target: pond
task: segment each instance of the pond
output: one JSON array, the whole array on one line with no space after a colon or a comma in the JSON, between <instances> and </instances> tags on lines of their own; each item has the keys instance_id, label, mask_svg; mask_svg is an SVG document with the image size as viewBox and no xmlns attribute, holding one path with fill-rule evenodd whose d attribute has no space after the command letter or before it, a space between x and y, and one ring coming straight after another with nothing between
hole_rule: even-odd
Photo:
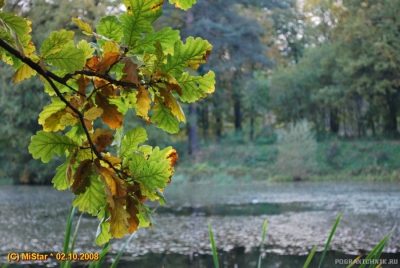
<instances>
[{"instance_id":1,"label":"pond","mask_svg":"<svg viewBox=\"0 0 400 268\"><path fill-rule=\"evenodd\" d=\"M156 223L154 230L149 228L139 230L127 248L119 267L213 267L207 224L211 224L219 251L221 267L230 267L237 268L257 266L263 221L267 218L268 222L262 267L302 267L310 251L315 244L319 245L317 251L321 253L334 222L339 213L344 212L332 242L324 267L347 267L333 264L339 259L354 259L358 254L369 252L387 234L393 229L392 235L385 249L385 255L381 258L392 259L400 259L400 184L396 182L341 182L254 183L224 184L209 184L193 183L170 185L166 188L167 207L158 207L153 217ZM65 223L72 199L72 195L69 191L59 192L50 186L0 186L0 263L5 262L8 252L62 252ZM89 216L83 216L75 252L99 252L101 248L93 244L97 227L98 220ZM127 238L120 240L113 240L107 261L111 261ZM38 267L39 263L21 263L10 267ZM49 267L56 265L55 260L39 264ZM76 263L75 266L82 267L83 263ZM319 256L315 256L315 267ZM75 222L80 215L76 213Z\"/></svg>"}]
</instances>

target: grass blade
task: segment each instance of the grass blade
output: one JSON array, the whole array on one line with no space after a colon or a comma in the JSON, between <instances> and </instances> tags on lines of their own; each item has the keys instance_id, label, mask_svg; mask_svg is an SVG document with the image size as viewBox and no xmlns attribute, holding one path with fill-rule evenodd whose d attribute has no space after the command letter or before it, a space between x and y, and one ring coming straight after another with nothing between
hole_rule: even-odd
<instances>
[{"instance_id":1,"label":"grass blade","mask_svg":"<svg viewBox=\"0 0 400 268\"><path fill-rule=\"evenodd\" d=\"M95 261L90 264L89 268L100 268L101 265L105 256L108 252L110 248L109 243L110 242L108 242L104 244L99 256L99 260Z\"/></svg>"},{"instance_id":2,"label":"grass blade","mask_svg":"<svg viewBox=\"0 0 400 268\"><path fill-rule=\"evenodd\" d=\"M266 234L266 230L268 222L269 221L265 220L263 225L262 234L262 240L260 246L260 253L259 257L258 266L256 267L261 268L262 252L263 251L261 251L263 247Z\"/></svg>"},{"instance_id":3,"label":"grass blade","mask_svg":"<svg viewBox=\"0 0 400 268\"><path fill-rule=\"evenodd\" d=\"M343 213L339 213L339 214L336 220L329 237L326 243L324 250L322 254L318 268L320 268L322 264L324 258L329 247L329 245L332 239L338 225L340 221L342 214Z\"/></svg>"},{"instance_id":4,"label":"grass blade","mask_svg":"<svg viewBox=\"0 0 400 268\"><path fill-rule=\"evenodd\" d=\"M69 252L69 253L73 253L76 240L79 228L83 213L82 212L79 218L76 226L75 229L72 242ZM68 260L67 264L66 265L67 268L70 268L72 263L72 260Z\"/></svg>"},{"instance_id":5,"label":"grass blade","mask_svg":"<svg viewBox=\"0 0 400 268\"><path fill-rule=\"evenodd\" d=\"M0 268L7 268L10 264L11 263L7 263L5 264Z\"/></svg>"},{"instance_id":6,"label":"grass blade","mask_svg":"<svg viewBox=\"0 0 400 268\"><path fill-rule=\"evenodd\" d=\"M213 256L215 268L219 268L218 256L217 251L215 244L214 237L212 231L212 229L210 223L208 223L208 227L209 231L210 241L211 243Z\"/></svg>"},{"instance_id":7,"label":"grass blade","mask_svg":"<svg viewBox=\"0 0 400 268\"><path fill-rule=\"evenodd\" d=\"M379 252L379 257L380 255L379 251L380 252L382 252L382 251L391 235L391 232L383 238L373 250L369 253L365 259L365 260L369 260L373 258L376 259L376 257L375 257ZM363 263L359 268L364 268L366 264L367 263Z\"/></svg>"},{"instance_id":8,"label":"grass blade","mask_svg":"<svg viewBox=\"0 0 400 268\"><path fill-rule=\"evenodd\" d=\"M308 268L309 265L314 255L318 245L315 245L311 251L303 267L304 268Z\"/></svg>"},{"instance_id":9,"label":"grass blade","mask_svg":"<svg viewBox=\"0 0 400 268\"><path fill-rule=\"evenodd\" d=\"M360 259L362 259L360 258L364 255L359 255L357 258L352 261L353 262L349 264L346 268L350 268Z\"/></svg>"},{"instance_id":10,"label":"grass blade","mask_svg":"<svg viewBox=\"0 0 400 268\"><path fill-rule=\"evenodd\" d=\"M118 264L120 259L126 248L126 247L130 242L135 235L135 233L132 233L127 240L123 246L119 251L116 257L116 258L110 267L111 268L116 268Z\"/></svg>"},{"instance_id":11,"label":"grass blade","mask_svg":"<svg viewBox=\"0 0 400 268\"><path fill-rule=\"evenodd\" d=\"M68 250L71 233L73 217L74 215L75 209L76 208L71 205L71 207L68 216L66 230L64 240L63 248L63 252L64 254L68 254ZM64 261L60 263L60 268L65 268L67 263ZM74 199L75 201L75 196Z\"/></svg>"}]
</instances>

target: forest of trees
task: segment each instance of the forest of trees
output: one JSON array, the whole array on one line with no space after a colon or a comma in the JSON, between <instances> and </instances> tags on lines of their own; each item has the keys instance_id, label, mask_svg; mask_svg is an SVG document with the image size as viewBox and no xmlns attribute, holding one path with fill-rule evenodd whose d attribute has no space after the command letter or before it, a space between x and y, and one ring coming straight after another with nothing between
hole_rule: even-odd
<instances>
[{"instance_id":1,"label":"forest of trees","mask_svg":"<svg viewBox=\"0 0 400 268\"><path fill-rule=\"evenodd\" d=\"M400 0L269 0L265 1L249 0L198 0L196 5L187 12L165 6L163 16L156 27L163 28L167 25L180 31L184 39L189 35L206 39L214 46L207 64L196 71L202 75L212 69L216 74L216 93L193 104L182 104L188 124L175 138L158 134L156 127L148 129L150 139L173 139L186 141L188 153L195 154L203 143L230 141L258 141L277 127L306 119L312 123L320 138L336 135L353 137L374 136L397 138L400 90ZM40 109L49 102L38 80L31 79L19 84L12 84L12 73L7 70L12 67L1 64L0 117L3 123L0 129L0 177L11 177L26 180L35 173L42 181L52 176L57 161L43 169L37 161L33 161L27 149L31 137L40 127L37 122ZM81 1L9 0L5 9L19 13L38 22L33 27L34 42L38 43L53 29L79 29L71 20L71 16L80 18L91 24L106 14L122 12L114 1L99 1L95 0ZM146 126L145 121L127 120L123 124Z\"/></svg>"}]
</instances>

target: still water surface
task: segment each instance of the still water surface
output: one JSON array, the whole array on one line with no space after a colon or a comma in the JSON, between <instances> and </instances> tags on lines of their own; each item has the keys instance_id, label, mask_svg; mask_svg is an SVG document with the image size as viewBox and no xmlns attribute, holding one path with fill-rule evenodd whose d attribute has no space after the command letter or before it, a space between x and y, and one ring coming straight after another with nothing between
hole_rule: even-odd
<instances>
[{"instance_id":1,"label":"still water surface","mask_svg":"<svg viewBox=\"0 0 400 268\"><path fill-rule=\"evenodd\" d=\"M318 252L322 250L334 222L339 212L344 212L331 245L326 267L346 267L333 264L336 258L353 258L358 254L369 251L388 233L393 229L393 233L385 249L385 258L400 258L400 184L396 182L302 182L300 183L253 183L229 184L189 184L169 185L165 193L168 203L167 207L158 207L154 216L156 223L155 229L140 229L126 250L121 267L213 267L207 226L208 222L212 225L217 245L221 252L221 267L256 267L263 221L268 220L267 236L265 242L265 259L262 267L302 267L308 253L315 244L319 245ZM72 199L71 192L59 192L49 186L0 186L0 263L5 262L7 253L14 251L21 252L61 252L66 219ZM82 220L75 252L99 252L101 248L93 245L98 222L96 218L85 216ZM109 261L117 252L126 239L112 242ZM42 264L48 266L54 266L54 262ZM30 267L37 267L30 263Z\"/></svg>"}]
</instances>

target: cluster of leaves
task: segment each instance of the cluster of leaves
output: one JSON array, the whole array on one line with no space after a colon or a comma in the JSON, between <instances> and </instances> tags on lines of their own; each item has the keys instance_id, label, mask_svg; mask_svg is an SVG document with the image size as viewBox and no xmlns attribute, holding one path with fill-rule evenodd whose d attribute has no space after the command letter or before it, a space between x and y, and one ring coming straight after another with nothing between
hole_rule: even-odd
<instances>
[{"instance_id":1,"label":"cluster of leaves","mask_svg":"<svg viewBox=\"0 0 400 268\"><path fill-rule=\"evenodd\" d=\"M162 13L163 0L122 0L127 10L123 15L103 17L95 29L77 17L72 19L85 34L97 42L88 43L85 39L77 43L73 40L74 32L65 30L52 32L42 43L38 51L31 39L31 22L13 13L0 12L0 58L15 68L14 82L19 82L38 74L44 83L44 89L51 97L51 104L45 106L39 117L39 123L44 127L31 140L29 151L35 159L40 159L47 164L55 154L66 155L66 162L58 167L53 182L55 187L60 190L71 189L77 197L72 205L97 217L101 220L95 242L102 245L112 237L120 238L127 233L132 233L140 227L152 226L150 210L143 202L149 200L165 204L163 190L171 179L178 155L170 146L163 150L142 144L148 139L144 128L135 128L124 133L123 126L124 113L133 108L138 116L170 133L179 132L179 122L185 122L185 116L178 101L192 102L214 92L215 74L211 71L202 76L191 75L186 68L197 69L204 63L212 48L206 40L190 37L182 42L178 31L168 27L158 31L153 30L152 24ZM177 7L188 9L195 0L170 0ZM101 122L103 128L94 128ZM0 8L4 7L4 1L0 1Z\"/></svg>"}]
</instances>

